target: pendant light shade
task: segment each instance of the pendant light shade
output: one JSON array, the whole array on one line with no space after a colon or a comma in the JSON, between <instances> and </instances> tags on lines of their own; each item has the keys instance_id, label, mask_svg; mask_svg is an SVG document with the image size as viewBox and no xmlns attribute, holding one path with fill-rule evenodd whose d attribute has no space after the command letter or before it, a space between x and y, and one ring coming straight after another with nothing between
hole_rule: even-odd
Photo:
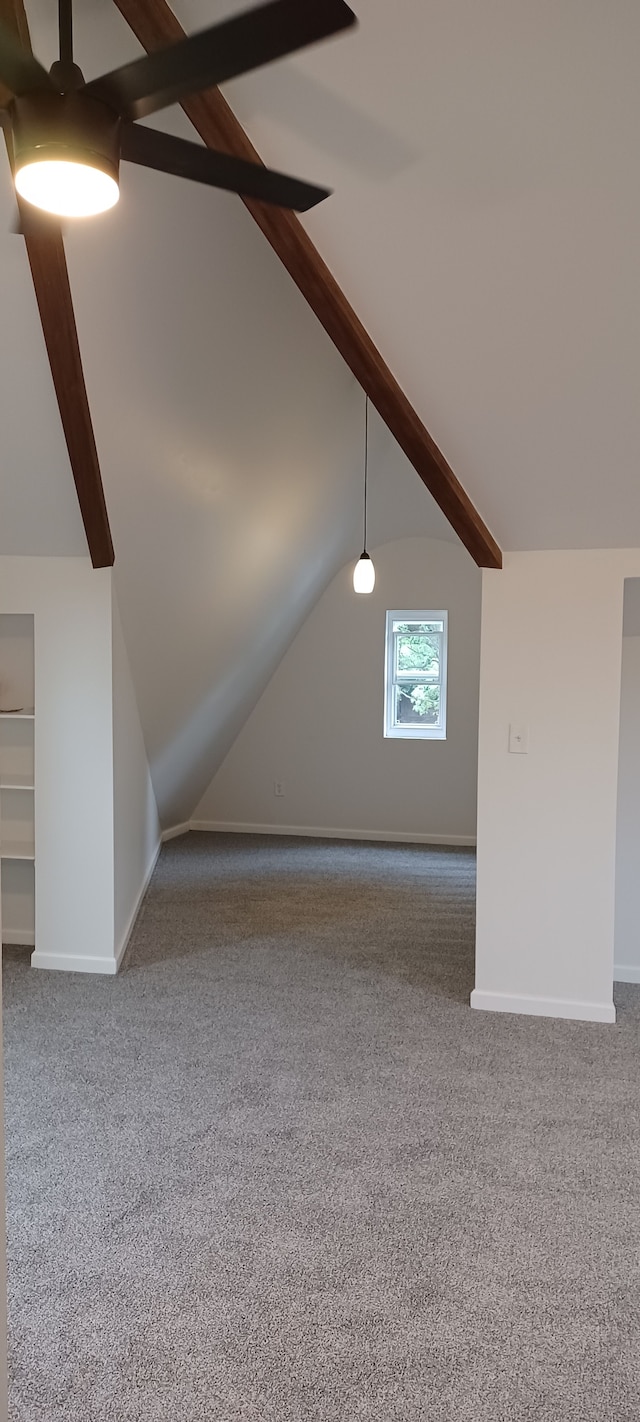
<instances>
[{"instance_id":1,"label":"pendant light shade","mask_svg":"<svg viewBox=\"0 0 640 1422\"><path fill-rule=\"evenodd\" d=\"M368 594L373 591L375 584L375 570L374 565L370 557L365 550L354 567L353 576L353 585L355 593L364 594Z\"/></svg>"},{"instance_id":2,"label":"pendant light shade","mask_svg":"<svg viewBox=\"0 0 640 1422\"><path fill-rule=\"evenodd\" d=\"M372 561L366 550L367 520L367 484L368 462L368 396L365 396L365 444L364 467L364 528L363 551L353 571L353 587L355 592L359 594L369 594L373 591L375 584L375 569Z\"/></svg>"}]
</instances>

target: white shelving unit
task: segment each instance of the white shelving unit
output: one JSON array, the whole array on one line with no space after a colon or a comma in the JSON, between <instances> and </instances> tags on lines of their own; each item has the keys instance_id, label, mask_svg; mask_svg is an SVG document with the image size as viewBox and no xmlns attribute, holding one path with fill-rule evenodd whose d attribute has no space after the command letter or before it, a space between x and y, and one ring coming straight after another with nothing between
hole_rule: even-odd
<instances>
[{"instance_id":1,"label":"white shelving unit","mask_svg":"<svg viewBox=\"0 0 640 1422\"><path fill-rule=\"evenodd\" d=\"M35 716L34 705L34 619L32 615L0 614L0 888L2 896L2 944L35 945L35 838L34 815L35 782L34 747Z\"/></svg>"}]
</instances>

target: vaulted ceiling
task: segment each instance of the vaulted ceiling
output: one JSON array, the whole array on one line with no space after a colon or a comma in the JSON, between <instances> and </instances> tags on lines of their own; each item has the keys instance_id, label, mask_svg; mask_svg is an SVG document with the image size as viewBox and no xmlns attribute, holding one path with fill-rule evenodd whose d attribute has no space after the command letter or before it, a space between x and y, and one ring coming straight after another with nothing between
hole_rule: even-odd
<instances>
[{"instance_id":1,"label":"vaulted ceiling","mask_svg":"<svg viewBox=\"0 0 640 1422\"><path fill-rule=\"evenodd\" d=\"M640 403L637 396L640 367L640 187L637 180L640 121L640 10L633 0L604 5L598 0L536 0L536 4L495 0L355 0L361 26L340 40L230 84L224 92L259 149L294 171L328 176L336 189L331 201L303 218L307 229L503 549L636 545L640 542ZM179 14L195 29L214 13L242 8L244 0L179 0Z\"/></svg>"},{"instance_id":2,"label":"vaulted ceiling","mask_svg":"<svg viewBox=\"0 0 640 1422\"><path fill-rule=\"evenodd\" d=\"M227 86L224 93L267 163L334 187L332 199L301 220L491 531L503 548L640 545L639 301L636 275L640 211L635 152L639 122L640 16L632 2L609 8L583 0L515 6L507 0L356 0L359 29ZM87 384L116 551L115 576L155 782L165 822L188 814L305 614L343 561L359 551L363 409L356 383L238 199L131 167L125 172L120 203L111 213L68 232L65 242ZM9 232L13 216L9 173L0 174L0 286L3 314L0 552L82 554L86 548L21 240ZM372 542L412 532L454 537L398 448L376 420L372 422ZM77 0L77 55L88 77L141 52L124 20L106 0ZM175 13L189 32L246 7L242 0L175 0ZM57 50L55 0L31 0L28 10L34 49L47 62ZM173 110L153 122L193 139L186 116Z\"/></svg>"}]
</instances>

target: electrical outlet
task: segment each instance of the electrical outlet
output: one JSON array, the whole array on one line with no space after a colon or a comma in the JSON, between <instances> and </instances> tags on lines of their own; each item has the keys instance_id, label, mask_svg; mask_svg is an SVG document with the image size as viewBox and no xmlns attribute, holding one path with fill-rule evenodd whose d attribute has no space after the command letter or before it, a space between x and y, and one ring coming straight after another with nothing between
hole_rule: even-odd
<instances>
[{"instance_id":1,"label":"electrical outlet","mask_svg":"<svg viewBox=\"0 0 640 1422\"><path fill-rule=\"evenodd\" d=\"M274 783L274 795L277 797L284 797L285 793L285 787L283 781L276 780Z\"/></svg>"}]
</instances>

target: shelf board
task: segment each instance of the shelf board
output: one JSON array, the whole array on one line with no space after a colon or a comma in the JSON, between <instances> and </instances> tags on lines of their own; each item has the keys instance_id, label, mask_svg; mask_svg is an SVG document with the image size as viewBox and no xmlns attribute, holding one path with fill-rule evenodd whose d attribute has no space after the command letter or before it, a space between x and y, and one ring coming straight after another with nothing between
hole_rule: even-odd
<instances>
[{"instance_id":1,"label":"shelf board","mask_svg":"<svg viewBox=\"0 0 640 1422\"><path fill-rule=\"evenodd\" d=\"M5 772L0 774L0 790L4 789L9 790L34 790L34 783L32 775L22 775L17 773Z\"/></svg>"},{"instance_id":2,"label":"shelf board","mask_svg":"<svg viewBox=\"0 0 640 1422\"><path fill-rule=\"evenodd\" d=\"M7 841L0 843L0 860L16 860L35 861L35 850L33 844L15 842Z\"/></svg>"},{"instance_id":3,"label":"shelf board","mask_svg":"<svg viewBox=\"0 0 640 1422\"><path fill-rule=\"evenodd\" d=\"M0 720L35 720L35 714L33 710L26 710L24 711L0 711Z\"/></svg>"}]
</instances>

